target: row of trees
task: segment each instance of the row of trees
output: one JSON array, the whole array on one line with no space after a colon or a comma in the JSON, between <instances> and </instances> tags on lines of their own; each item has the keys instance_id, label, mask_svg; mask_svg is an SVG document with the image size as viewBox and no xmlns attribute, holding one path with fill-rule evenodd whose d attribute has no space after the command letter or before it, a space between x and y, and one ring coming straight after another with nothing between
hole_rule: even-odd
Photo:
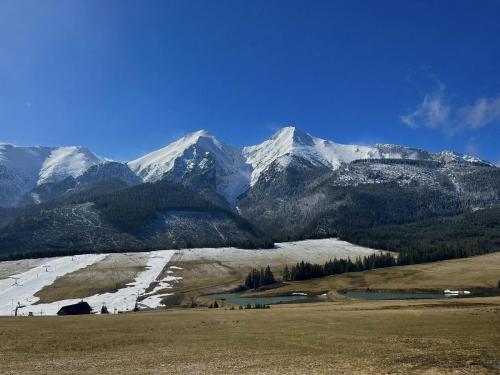
<instances>
[{"instance_id":1,"label":"row of trees","mask_svg":"<svg viewBox=\"0 0 500 375\"><path fill-rule=\"evenodd\" d=\"M304 280L349 272L357 272L379 268L394 266L398 264L397 259L389 253L383 253L381 254L373 254L362 258L358 256L353 262L350 258L346 259L337 259L331 260L322 264L316 264L303 261L290 268L286 264L283 271L283 281L291 281Z\"/></svg>"},{"instance_id":2,"label":"row of trees","mask_svg":"<svg viewBox=\"0 0 500 375\"><path fill-rule=\"evenodd\" d=\"M399 260L390 253L381 253L379 254L372 254L363 258L357 257L354 261L349 258L345 259L334 259L322 264L316 264L302 261L298 263L290 268L286 264L283 270L283 281L293 281L304 280L349 272L358 272L378 268L389 267L397 265ZM275 284L276 280L273 273L269 265L265 268L255 269L251 270L245 280L245 287L251 289L257 289L263 286Z\"/></svg>"},{"instance_id":3,"label":"row of trees","mask_svg":"<svg viewBox=\"0 0 500 375\"><path fill-rule=\"evenodd\" d=\"M275 284L276 281L272 272L269 265L265 269L260 267L260 270L254 268L250 272L247 277L245 281L245 286L250 289L256 289L263 286Z\"/></svg>"}]
</instances>

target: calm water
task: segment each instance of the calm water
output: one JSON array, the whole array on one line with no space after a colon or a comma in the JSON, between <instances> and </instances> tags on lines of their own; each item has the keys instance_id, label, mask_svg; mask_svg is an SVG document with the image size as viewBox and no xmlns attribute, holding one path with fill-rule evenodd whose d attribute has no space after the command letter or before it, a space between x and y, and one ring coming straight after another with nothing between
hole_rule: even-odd
<instances>
[{"instance_id":1,"label":"calm water","mask_svg":"<svg viewBox=\"0 0 500 375\"><path fill-rule=\"evenodd\" d=\"M407 292L381 292L359 291L347 291L341 294L344 296L357 299L370 300L389 300L412 299L440 299L447 298L444 294L438 293L432 293L422 292L424 293L414 292L411 293Z\"/></svg>"},{"instance_id":2,"label":"calm water","mask_svg":"<svg viewBox=\"0 0 500 375\"><path fill-rule=\"evenodd\" d=\"M208 296L216 300L225 300L228 302L239 305L245 305L249 304L253 305L258 304L268 304L266 305L281 303L288 303L298 301L311 301L317 299L318 297L313 296L291 295L287 296L267 297L242 297L240 293L221 293L217 294L212 294Z\"/></svg>"}]
</instances>

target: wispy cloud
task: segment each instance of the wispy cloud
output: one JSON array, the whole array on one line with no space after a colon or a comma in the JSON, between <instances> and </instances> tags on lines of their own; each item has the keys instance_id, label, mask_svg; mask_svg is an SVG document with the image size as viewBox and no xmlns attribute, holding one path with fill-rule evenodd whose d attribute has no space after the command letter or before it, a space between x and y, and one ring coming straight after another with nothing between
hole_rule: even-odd
<instances>
[{"instance_id":1,"label":"wispy cloud","mask_svg":"<svg viewBox=\"0 0 500 375\"><path fill-rule=\"evenodd\" d=\"M413 128L425 127L436 130L441 130L450 136L464 129L477 129L487 125L500 123L500 95L494 98L479 98L472 104L459 107L454 107L450 104L445 92L445 86L440 83L438 89L431 93L426 94L420 104L418 104L415 110L409 114L400 116L400 120L406 125Z\"/></svg>"},{"instance_id":2,"label":"wispy cloud","mask_svg":"<svg viewBox=\"0 0 500 375\"><path fill-rule=\"evenodd\" d=\"M466 146L465 149L466 154L474 156L478 156L479 152L479 147L475 137L471 137L468 141Z\"/></svg>"},{"instance_id":3,"label":"wispy cloud","mask_svg":"<svg viewBox=\"0 0 500 375\"><path fill-rule=\"evenodd\" d=\"M463 107L458 109L457 114L459 118L465 126L475 129L494 123L500 123L500 96L493 98L480 98L472 105Z\"/></svg>"},{"instance_id":4,"label":"wispy cloud","mask_svg":"<svg viewBox=\"0 0 500 375\"><path fill-rule=\"evenodd\" d=\"M449 126L451 107L446 102L444 95L444 87L440 87L438 91L425 95L422 102L417 107L414 111L407 115L400 116L401 121L408 126L414 128L418 128L424 126L433 129L445 128Z\"/></svg>"}]
</instances>

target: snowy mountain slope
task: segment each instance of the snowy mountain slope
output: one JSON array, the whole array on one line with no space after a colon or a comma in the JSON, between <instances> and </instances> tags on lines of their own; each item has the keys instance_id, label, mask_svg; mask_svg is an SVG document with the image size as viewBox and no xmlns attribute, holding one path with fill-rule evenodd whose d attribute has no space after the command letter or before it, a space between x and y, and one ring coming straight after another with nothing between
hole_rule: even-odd
<instances>
[{"instance_id":1,"label":"snowy mountain slope","mask_svg":"<svg viewBox=\"0 0 500 375\"><path fill-rule=\"evenodd\" d=\"M0 144L0 206L11 206L16 205L20 198L36 186L48 182L53 182L60 181L69 176L76 177L80 175L91 166L101 163L105 160L98 157L86 149L79 147L63 147L59 148L47 147L20 147L8 144Z\"/></svg>"},{"instance_id":2,"label":"snowy mountain slope","mask_svg":"<svg viewBox=\"0 0 500 375\"><path fill-rule=\"evenodd\" d=\"M18 147L8 144L0 144L0 206L11 206L15 205L22 195L29 191L37 182L39 172L46 158L50 155L51 149L46 147Z\"/></svg>"},{"instance_id":3,"label":"snowy mountain slope","mask_svg":"<svg viewBox=\"0 0 500 375\"><path fill-rule=\"evenodd\" d=\"M53 149L49 157L45 160L39 173L37 184L38 185L49 182L58 182L69 176L73 177L77 177L83 174L90 167L104 162L105 160L97 156L84 147L71 146L69 147L62 147Z\"/></svg>"},{"instance_id":4,"label":"snowy mountain slope","mask_svg":"<svg viewBox=\"0 0 500 375\"><path fill-rule=\"evenodd\" d=\"M337 143L312 136L294 127L285 127L280 130L269 139L260 144L243 148L243 154L248 162L253 168L251 180L252 186L256 183L260 175L270 167L276 161L283 167L288 166L292 159L302 158L314 165L325 166L334 170L355 160L372 159L407 159L412 160L435 161L446 163L463 161L489 164L482 161L480 159L447 151L435 154L419 149L387 144L379 144L372 146L346 145Z\"/></svg>"},{"instance_id":5,"label":"snowy mountain slope","mask_svg":"<svg viewBox=\"0 0 500 375\"><path fill-rule=\"evenodd\" d=\"M146 182L153 182L159 180L167 175L175 181L181 181L186 178L195 175L204 175L214 171L215 186L216 191L232 203L242 193L248 188L251 170L249 165L247 165L239 149L225 144L216 139L213 135L203 130L201 130L187 135L163 148L128 163L129 167Z\"/></svg>"},{"instance_id":6,"label":"snowy mountain slope","mask_svg":"<svg viewBox=\"0 0 500 375\"><path fill-rule=\"evenodd\" d=\"M77 199L89 195L102 194L107 193L142 183L142 181L137 175L132 172L126 164L110 161L105 162L91 166L84 173L77 177L69 176L58 182L45 183L37 186L28 193L23 196L18 205L23 206L34 204L38 204L59 199L62 203L62 199Z\"/></svg>"},{"instance_id":7,"label":"snowy mountain slope","mask_svg":"<svg viewBox=\"0 0 500 375\"><path fill-rule=\"evenodd\" d=\"M211 134L203 130L189 134L161 149L152 152L128 163L128 167L144 182L154 182L164 178L183 183L199 191L214 192L231 204L235 203L240 195L253 187L264 172L270 182L283 170L302 163L305 169L318 172L326 170L334 171L356 160L393 159L432 161L445 164L456 163L474 163L493 166L476 158L448 151L433 153L424 150L396 145L380 144L372 146L346 145L318 138L293 127L286 127L280 130L269 139L257 145L239 148L224 144ZM12 206L18 204L22 196L37 186L61 181L68 177L77 178L92 166L102 164L105 160L82 147L18 147L6 144L0 144L0 206Z\"/></svg>"},{"instance_id":8,"label":"snowy mountain slope","mask_svg":"<svg viewBox=\"0 0 500 375\"><path fill-rule=\"evenodd\" d=\"M293 127L285 127L280 130L269 139L258 145L243 148L243 153L248 163L252 165L253 169L251 181L251 185L254 185L261 173L267 169L276 159L285 167L290 161L289 156L296 156L304 159L315 165L320 165L332 168L338 168L342 162L349 162L357 159L374 158L379 157L376 149L364 146L346 145L337 144L333 142L314 137Z\"/></svg>"}]
</instances>

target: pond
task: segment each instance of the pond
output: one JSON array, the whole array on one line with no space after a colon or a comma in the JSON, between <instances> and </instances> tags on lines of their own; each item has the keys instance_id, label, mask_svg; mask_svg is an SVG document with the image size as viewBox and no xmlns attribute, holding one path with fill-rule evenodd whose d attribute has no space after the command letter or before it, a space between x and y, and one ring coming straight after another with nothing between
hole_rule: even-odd
<instances>
[{"instance_id":1,"label":"pond","mask_svg":"<svg viewBox=\"0 0 500 375\"><path fill-rule=\"evenodd\" d=\"M243 297L241 293L220 293L216 294L211 294L207 296L215 300L224 300L230 303L240 305L245 305L249 304L253 305L258 304L266 304L266 305L283 303L304 302L309 302L318 301L322 298L319 296L297 295L290 295L270 297Z\"/></svg>"},{"instance_id":2,"label":"pond","mask_svg":"<svg viewBox=\"0 0 500 375\"><path fill-rule=\"evenodd\" d=\"M397 300L420 299L438 299L449 298L444 294L440 293L420 292L388 292L366 291L346 291L339 294L341 294L350 298L368 300Z\"/></svg>"}]
</instances>

